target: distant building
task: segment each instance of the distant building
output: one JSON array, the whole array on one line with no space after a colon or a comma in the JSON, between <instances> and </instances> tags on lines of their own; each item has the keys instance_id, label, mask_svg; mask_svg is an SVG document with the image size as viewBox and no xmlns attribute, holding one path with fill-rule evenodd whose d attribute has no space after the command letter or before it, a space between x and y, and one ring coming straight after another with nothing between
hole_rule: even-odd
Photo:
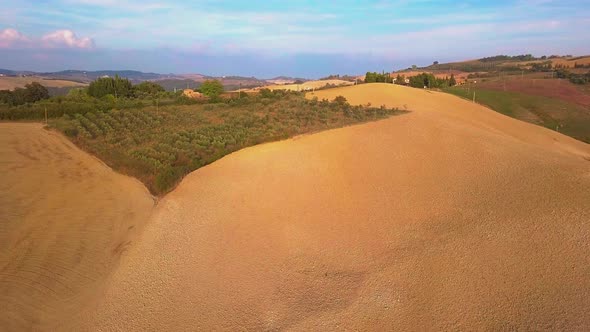
<instances>
[{"instance_id":1,"label":"distant building","mask_svg":"<svg viewBox=\"0 0 590 332\"><path fill-rule=\"evenodd\" d=\"M202 99L205 97L202 93L194 91L195 90L189 89L184 89L183 91L183 95L189 98L196 99Z\"/></svg>"}]
</instances>

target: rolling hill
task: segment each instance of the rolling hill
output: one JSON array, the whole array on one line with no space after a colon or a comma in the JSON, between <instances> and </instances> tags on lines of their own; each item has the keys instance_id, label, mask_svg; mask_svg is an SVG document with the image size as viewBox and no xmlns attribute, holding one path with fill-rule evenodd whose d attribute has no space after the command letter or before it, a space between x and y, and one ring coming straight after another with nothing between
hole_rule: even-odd
<instances>
[{"instance_id":1,"label":"rolling hill","mask_svg":"<svg viewBox=\"0 0 590 332\"><path fill-rule=\"evenodd\" d=\"M51 79L35 76L18 77L2 76L0 79L0 90L12 90L16 88L23 88L27 84L34 82L37 82L48 88L68 88L86 86L87 84L74 81L63 80L59 79Z\"/></svg>"},{"instance_id":2,"label":"rolling hill","mask_svg":"<svg viewBox=\"0 0 590 332\"><path fill-rule=\"evenodd\" d=\"M0 297L0 325L10 330L71 330L102 331L191 330L342 330L381 330L395 328L401 330L587 330L590 326L590 289L590 224L590 146L551 130L519 121L450 94L379 83L309 92L307 98L330 99L343 95L351 104L383 105L409 110L405 115L242 149L188 175L177 188L155 204L141 183L116 173L57 134L37 124L0 123L0 204L4 213L0 214Z\"/></svg>"},{"instance_id":3,"label":"rolling hill","mask_svg":"<svg viewBox=\"0 0 590 332\"><path fill-rule=\"evenodd\" d=\"M109 331L123 325L129 330L170 329L337 330L341 329L378 330L395 327L401 330L468 330L539 329L583 330L590 326L586 312L590 309L589 250L588 245L590 210L586 204L590 195L590 146L550 130L518 121L448 94L383 84L369 84L314 92L319 99L344 95L351 103L397 106L413 110L407 115L241 150L189 175L176 190L161 201L140 240L125 254L107 287L80 326Z\"/></svg>"}]
</instances>

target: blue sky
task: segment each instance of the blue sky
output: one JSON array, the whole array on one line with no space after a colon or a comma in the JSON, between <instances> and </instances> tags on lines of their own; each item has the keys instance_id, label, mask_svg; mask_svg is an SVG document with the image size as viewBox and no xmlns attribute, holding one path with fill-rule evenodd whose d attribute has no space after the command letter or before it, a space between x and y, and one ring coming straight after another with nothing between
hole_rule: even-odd
<instances>
[{"instance_id":1,"label":"blue sky","mask_svg":"<svg viewBox=\"0 0 590 332\"><path fill-rule=\"evenodd\" d=\"M238 75L264 77L283 75L306 77L318 77L333 73L349 74L405 68L413 64L424 65L437 61L452 61L502 54L531 53L535 55L566 54L590 54L590 0L566 1L539 0L489 1L374 0L370 1L335 0L315 1L305 0L291 1L185 0L181 1L137 0L0 0L0 68L45 71L72 69L131 69L164 73L201 73L213 75Z\"/></svg>"}]
</instances>

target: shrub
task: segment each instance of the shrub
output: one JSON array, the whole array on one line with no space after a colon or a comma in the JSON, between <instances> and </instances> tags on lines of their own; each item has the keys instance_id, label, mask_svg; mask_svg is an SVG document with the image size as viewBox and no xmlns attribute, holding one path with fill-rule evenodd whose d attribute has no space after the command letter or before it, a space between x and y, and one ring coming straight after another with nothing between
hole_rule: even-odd
<instances>
[{"instance_id":1,"label":"shrub","mask_svg":"<svg viewBox=\"0 0 590 332\"><path fill-rule=\"evenodd\" d=\"M222 94L224 90L223 86L220 81L216 80L205 80L200 87L201 92L206 96L213 100L214 100L218 99L221 94Z\"/></svg>"},{"instance_id":2,"label":"shrub","mask_svg":"<svg viewBox=\"0 0 590 332\"><path fill-rule=\"evenodd\" d=\"M343 106L348 104L346 98L340 95L336 97L335 96L334 103L335 103L339 105L339 106Z\"/></svg>"}]
</instances>

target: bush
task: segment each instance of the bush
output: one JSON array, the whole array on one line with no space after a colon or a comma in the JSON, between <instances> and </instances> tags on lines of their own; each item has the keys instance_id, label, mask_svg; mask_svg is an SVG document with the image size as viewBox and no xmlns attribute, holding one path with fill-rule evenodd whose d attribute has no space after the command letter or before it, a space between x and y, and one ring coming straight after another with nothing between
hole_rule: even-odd
<instances>
[{"instance_id":1,"label":"bush","mask_svg":"<svg viewBox=\"0 0 590 332\"><path fill-rule=\"evenodd\" d=\"M224 90L223 86L220 81L216 80L205 80L200 87L200 91L206 96L213 100L218 99L221 94L222 94Z\"/></svg>"},{"instance_id":2,"label":"bush","mask_svg":"<svg viewBox=\"0 0 590 332\"><path fill-rule=\"evenodd\" d=\"M163 171L157 175L155 182L155 188L158 192L162 193L174 187L180 180L185 174L186 170L184 166L179 166L175 167L171 167L167 168Z\"/></svg>"},{"instance_id":3,"label":"bush","mask_svg":"<svg viewBox=\"0 0 590 332\"><path fill-rule=\"evenodd\" d=\"M348 104L346 98L340 95L336 97L335 96L334 103L335 103L339 105L339 106L343 106Z\"/></svg>"}]
</instances>

